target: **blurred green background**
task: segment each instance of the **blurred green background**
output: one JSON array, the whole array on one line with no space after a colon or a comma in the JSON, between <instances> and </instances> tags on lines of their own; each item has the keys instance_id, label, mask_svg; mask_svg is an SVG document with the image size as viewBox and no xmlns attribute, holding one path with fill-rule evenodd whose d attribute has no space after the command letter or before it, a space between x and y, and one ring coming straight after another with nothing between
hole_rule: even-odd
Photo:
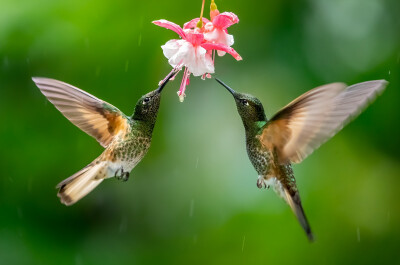
<instances>
[{"instance_id":1,"label":"blurred green background","mask_svg":"<svg viewBox=\"0 0 400 265\"><path fill-rule=\"evenodd\" d=\"M73 84L116 106L130 116L138 97L153 89L171 69L159 46L178 36L174 32L152 25L151 21L163 18L181 24L199 15L201 1L53 0L0 0L0 259L0 264L324 264L400 264L400 154L400 91L400 4L398 0L217 1L219 10L236 12L241 22L229 29L235 38L234 47L245 60L237 63L231 56L217 57L215 75L237 90L256 95L263 103L268 116L307 90L326 83L340 81L350 84L375 79L387 79L390 83L386 91L358 118L301 164L294 166L305 209L317 241L310 244L290 209L272 190L259 190L256 186L257 175L247 158L242 124L231 96L213 80L191 79L185 102L180 104L176 95L181 75L165 89L150 152L132 172L126 184L113 179L106 181L84 199L72 207L61 205L56 195L55 185L85 166L103 151L98 143L74 126L53 107L33 84L31 76L51 77ZM209 12L207 0L205 14Z\"/></svg>"}]
</instances>

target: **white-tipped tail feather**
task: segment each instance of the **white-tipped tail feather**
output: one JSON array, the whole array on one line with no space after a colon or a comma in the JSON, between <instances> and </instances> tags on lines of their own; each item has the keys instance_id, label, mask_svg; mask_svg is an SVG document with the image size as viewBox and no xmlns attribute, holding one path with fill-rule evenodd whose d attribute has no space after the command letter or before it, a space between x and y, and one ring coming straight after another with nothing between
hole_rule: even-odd
<instances>
[{"instance_id":1,"label":"white-tipped tail feather","mask_svg":"<svg viewBox=\"0 0 400 265\"><path fill-rule=\"evenodd\" d=\"M75 203L85 196L101 183L106 176L107 172L107 168L108 162L104 161L98 162L95 161L90 164L72 176L66 179L56 186L60 189L57 195L60 199L62 203L68 206Z\"/></svg>"}]
</instances>

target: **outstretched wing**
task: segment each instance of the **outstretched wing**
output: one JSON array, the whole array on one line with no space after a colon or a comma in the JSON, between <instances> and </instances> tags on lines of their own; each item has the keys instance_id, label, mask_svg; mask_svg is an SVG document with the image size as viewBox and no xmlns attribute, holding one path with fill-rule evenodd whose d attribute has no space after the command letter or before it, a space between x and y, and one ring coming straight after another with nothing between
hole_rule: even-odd
<instances>
[{"instance_id":1,"label":"outstretched wing","mask_svg":"<svg viewBox=\"0 0 400 265\"><path fill-rule=\"evenodd\" d=\"M128 119L120 110L108 103L101 100L86 92L66 83L54 79L34 77L33 80L40 90L55 107L69 120L78 127L93 137L104 147L105 147L112 141L113 137L121 132L125 132L129 127Z\"/></svg>"},{"instance_id":2,"label":"outstretched wing","mask_svg":"<svg viewBox=\"0 0 400 265\"><path fill-rule=\"evenodd\" d=\"M360 83L347 87L342 83L334 83L315 88L304 94L290 103L276 114L262 129L260 137L261 142L268 147L275 149L281 162L288 162L299 163L321 145L334 135L356 116L373 100L383 91L387 84L386 80L377 80Z\"/></svg>"}]
</instances>

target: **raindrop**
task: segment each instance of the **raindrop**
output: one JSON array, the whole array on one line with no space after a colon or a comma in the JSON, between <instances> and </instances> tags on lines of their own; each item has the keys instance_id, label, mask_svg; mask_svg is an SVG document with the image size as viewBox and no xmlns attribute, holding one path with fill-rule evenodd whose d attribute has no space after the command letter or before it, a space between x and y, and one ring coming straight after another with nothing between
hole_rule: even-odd
<instances>
[{"instance_id":1,"label":"raindrop","mask_svg":"<svg viewBox=\"0 0 400 265\"><path fill-rule=\"evenodd\" d=\"M140 32L138 39L138 46L141 46L142 39L142 35Z\"/></svg>"},{"instance_id":2,"label":"raindrop","mask_svg":"<svg viewBox=\"0 0 400 265\"><path fill-rule=\"evenodd\" d=\"M194 211L194 201L192 198L190 205L189 213L189 217L193 217Z\"/></svg>"},{"instance_id":3,"label":"raindrop","mask_svg":"<svg viewBox=\"0 0 400 265\"><path fill-rule=\"evenodd\" d=\"M199 157L197 157L195 166L196 170L198 167Z\"/></svg>"},{"instance_id":4,"label":"raindrop","mask_svg":"<svg viewBox=\"0 0 400 265\"><path fill-rule=\"evenodd\" d=\"M390 69L388 73L390 76L391 72Z\"/></svg>"},{"instance_id":5,"label":"raindrop","mask_svg":"<svg viewBox=\"0 0 400 265\"><path fill-rule=\"evenodd\" d=\"M125 65L125 72L127 72L129 67L129 60L126 60Z\"/></svg>"},{"instance_id":6,"label":"raindrop","mask_svg":"<svg viewBox=\"0 0 400 265\"><path fill-rule=\"evenodd\" d=\"M196 244L197 242L197 235L194 235L193 238L193 244Z\"/></svg>"},{"instance_id":7,"label":"raindrop","mask_svg":"<svg viewBox=\"0 0 400 265\"><path fill-rule=\"evenodd\" d=\"M243 236L242 247L242 253L244 251L245 237L246 236Z\"/></svg>"}]
</instances>

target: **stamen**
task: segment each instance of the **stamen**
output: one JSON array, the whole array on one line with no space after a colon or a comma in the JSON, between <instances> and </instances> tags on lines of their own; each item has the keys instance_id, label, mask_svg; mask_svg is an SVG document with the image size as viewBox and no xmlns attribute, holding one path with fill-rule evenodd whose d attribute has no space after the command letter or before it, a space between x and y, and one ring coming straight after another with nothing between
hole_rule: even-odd
<instances>
[{"instance_id":1,"label":"stamen","mask_svg":"<svg viewBox=\"0 0 400 265\"><path fill-rule=\"evenodd\" d=\"M203 16L203 12L204 8L205 0L202 1L202 6L201 11L200 18L196 26L199 28L202 28L203 26L203 19L202 21Z\"/></svg>"},{"instance_id":2,"label":"stamen","mask_svg":"<svg viewBox=\"0 0 400 265\"><path fill-rule=\"evenodd\" d=\"M183 102L184 100L186 87L188 82L187 81L189 72L188 71L187 67L185 67L185 68L182 80L179 91L177 93L179 97L180 102Z\"/></svg>"}]
</instances>

